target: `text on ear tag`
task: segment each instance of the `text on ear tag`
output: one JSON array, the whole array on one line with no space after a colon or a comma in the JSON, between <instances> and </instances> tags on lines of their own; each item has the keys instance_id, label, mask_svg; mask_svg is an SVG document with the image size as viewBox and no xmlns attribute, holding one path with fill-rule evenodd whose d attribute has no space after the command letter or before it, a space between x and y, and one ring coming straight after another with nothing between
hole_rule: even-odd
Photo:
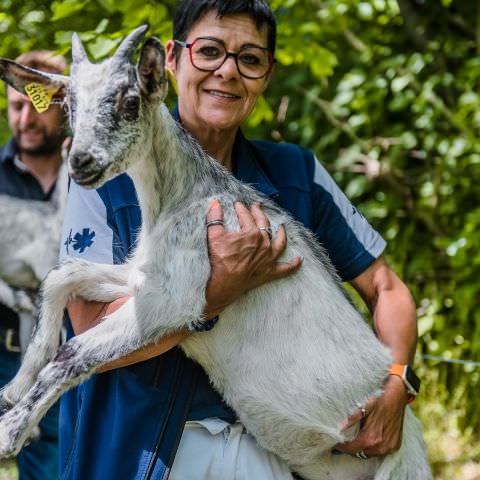
<instances>
[{"instance_id":1,"label":"text on ear tag","mask_svg":"<svg viewBox=\"0 0 480 480\"><path fill-rule=\"evenodd\" d=\"M38 113L42 113L46 111L50 106L53 95L58 91L60 87L53 86L49 86L37 83L30 83L24 87L24 89Z\"/></svg>"}]
</instances>

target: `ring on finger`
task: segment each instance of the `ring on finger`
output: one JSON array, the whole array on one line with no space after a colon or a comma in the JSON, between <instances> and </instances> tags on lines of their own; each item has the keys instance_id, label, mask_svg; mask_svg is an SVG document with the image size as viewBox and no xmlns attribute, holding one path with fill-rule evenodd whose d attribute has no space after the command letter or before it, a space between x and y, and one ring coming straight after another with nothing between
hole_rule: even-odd
<instances>
[{"instance_id":1,"label":"ring on finger","mask_svg":"<svg viewBox=\"0 0 480 480\"><path fill-rule=\"evenodd\" d=\"M212 226L220 225L222 226L224 225L224 221L219 219L215 219L217 220L213 220L206 222L206 227L208 228Z\"/></svg>"},{"instance_id":2,"label":"ring on finger","mask_svg":"<svg viewBox=\"0 0 480 480\"><path fill-rule=\"evenodd\" d=\"M271 227L259 227L257 228L261 231L265 231L271 240L272 236L272 231Z\"/></svg>"},{"instance_id":3,"label":"ring on finger","mask_svg":"<svg viewBox=\"0 0 480 480\"><path fill-rule=\"evenodd\" d=\"M367 409L366 411L366 406L359 402L356 403L358 409L359 409L361 414L361 418L362 420L366 418L368 414Z\"/></svg>"},{"instance_id":4,"label":"ring on finger","mask_svg":"<svg viewBox=\"0 0 480 480\"><path fill-rule=\"evenodd\" d=\"M359 458L360 459L368 459L368 455L363 451L365 450L361 450L356 453L355 452L355 457Z\"/></svg>"}]
</instances>

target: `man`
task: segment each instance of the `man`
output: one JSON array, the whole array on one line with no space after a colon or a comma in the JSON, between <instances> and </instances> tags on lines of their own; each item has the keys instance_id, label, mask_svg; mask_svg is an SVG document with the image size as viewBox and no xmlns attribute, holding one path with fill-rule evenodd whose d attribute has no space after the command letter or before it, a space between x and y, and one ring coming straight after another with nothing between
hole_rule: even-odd
<instances>
[{"instance_id":1,"label":"man","mask_svg":"<svg viewBox=\"0 0 480 480\"><path fill-rule=\"evenodd\" d=\"M27 96L7 87L8 113L8 121L13 137L0 151L0 193L25 199L48 201L52 195L62 161L62 146L65 140L64 115L61 106L51 105L45 113L38 113ZM22 449L17 458L20 480L53 480L57 478L58 450L58 409L56 405L49 412L40 425L40 437ZM17 314L6 306L0 303L0 387L8 383L18 370L21 360L19 336L19 319ZM16 61L29 67L62 74L67 66L64 58L47 51L33 51L19 56Z\"/></svg>"}]
</instances>

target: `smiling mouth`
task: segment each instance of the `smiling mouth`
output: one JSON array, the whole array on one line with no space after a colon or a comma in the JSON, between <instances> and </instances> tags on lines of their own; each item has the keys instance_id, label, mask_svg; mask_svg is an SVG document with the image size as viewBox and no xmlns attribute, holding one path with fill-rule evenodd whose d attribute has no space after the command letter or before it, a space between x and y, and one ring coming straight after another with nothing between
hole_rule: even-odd
<instances>
[{"instance_id":1,"label":"smiling mouth","mask_svg":"<svg viewBox=\"0 0 480 480\"><path fill-rule=\"evenodd\" d=\"M211 95L221 98L232 99L240 99L241 97L237 95L232 94L225 92L214 90L208 90L208 89L205 91Z\"/></svg>"},{"instance_id":2,"label":"smiling mouth","mask_svg":"<svg viewBox=\"0 0 480 480\"><path fill-rule=\"evenodd\" d=\"M27 129L29 130L25 130L18 132L20 133L20 137L28 137L32 136L37 137L43 134L43 131L40 129Z\"/></svg>"}]
</instances>

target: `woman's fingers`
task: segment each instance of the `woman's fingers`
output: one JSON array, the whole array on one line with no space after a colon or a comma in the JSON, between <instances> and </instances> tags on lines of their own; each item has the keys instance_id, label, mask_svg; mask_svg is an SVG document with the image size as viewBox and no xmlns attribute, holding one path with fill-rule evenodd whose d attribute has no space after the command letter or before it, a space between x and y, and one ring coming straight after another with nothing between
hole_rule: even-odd
<instances>
[{"instance_id":1,"label":"woman's fingers","mask_svg":"<svg viewBox=\"0 0 480 480\"><path fill-rule=\"evenodd\" d=\"M253 231L257 230L257 226L254 218L252 214L248 208L243 204L239 202L235 202L234 206L236 211L240 227L243 232Z\"/></svg>"},{"instance_id":2,"label":"woman's fingers","mask_svg":"<svg viewBox=\"0 0 480 480\"><path fill-rule=\"evenodd\" d=\"M208 239L213 240L221 236L224 232L224 227L223 222L224 218L223 213L223 208L218 200L213 200L209 206L207 214L206 222Z\"/></svg>"}]
</instances>

